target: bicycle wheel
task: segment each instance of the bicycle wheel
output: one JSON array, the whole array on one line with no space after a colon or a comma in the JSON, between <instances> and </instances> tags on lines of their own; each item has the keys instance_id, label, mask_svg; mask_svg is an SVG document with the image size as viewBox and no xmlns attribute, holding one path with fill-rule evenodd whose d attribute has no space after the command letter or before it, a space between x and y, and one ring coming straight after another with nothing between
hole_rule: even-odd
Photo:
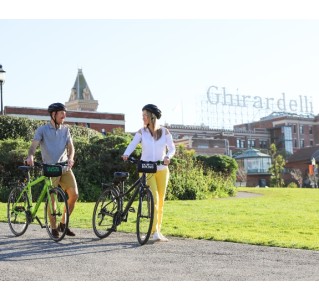
<instances>
[{"instance_id":1,"label":"bicycle wheel","mask_svg":"<svg viewBox=\"0 0 319 300\"><path fill-rule=\"evenodd\" d=\"M26 192L23 192L23 187L14 187L10 193L8 198L7 209L7 213L8 223L11 230L14 235L19 236L23 235L26 231L28 227L29 223L28 216L29 211L28 210L28 196Z\"/></svg>"},{"instance_id":2,"label":"bicycle wheel","mask_svg":"<svg viewBox=\"0 0 319 300\"><path fill-rule=\"evenodd\" d=\"M97 237L102 238L109 236L112 232L116 230L116 226L114 220L118 211L118 203L115 197L117 194L116 190L111 187L107 187L98 199L96 203L95 203L92 220L93 230Z\"/></svg>"},{"instance_id":3,"label":"bicycle wheel","mask_svg":"<svg viewBox=\"0 0 319 300\"><path fill-rule=\"evenodd\" d=\"M44 216L46 229L50 238L57 242L63 239L66 233L68 227L69 219L69 211L68 207L67 198L63 190L59 187L55 187L50 190L50 198L47 197L44 210ZM59 226L60 222L65 223L64 229L61 231ZM54 231L58 229L58 234Z\"/></svg>"},{"instance_id":4,"label":"bicycle wheel","mask_svg":"<svg viewBox=\"0 0 319 300\"><path fill-rule=\"evenodd\" d=\"M137 221L136 226L137 236L138 242L142 245L144 245L148 241L151 234L152 227L153 223L154 213L154 202L152 193L149 188L145 188L140 196L137 217Z\"/></svg>"}]
</instances>

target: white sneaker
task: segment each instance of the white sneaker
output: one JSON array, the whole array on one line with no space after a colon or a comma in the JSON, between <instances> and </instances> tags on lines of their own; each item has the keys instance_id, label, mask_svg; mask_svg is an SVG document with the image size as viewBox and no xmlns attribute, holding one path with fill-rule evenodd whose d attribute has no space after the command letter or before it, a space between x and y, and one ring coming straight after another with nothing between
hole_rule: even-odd
<instances>
[{"instance_id":1,"label":"white sneaker","mask_svg":"<svg viewBox=\"0 0 319 300\"><path fill-rule=\"evenodd\" d=\"M160 237L159 233L155 232L153 236L153 241L160 241Z\"/></svg>"},{"instance_id":2,"label":"white sneaker","mask_svg":"<svg viewBox=\"0 0 319 300\"><path fill-rule=\"evenodd\" d=\"M160 241L164 242L168 242L168 239L160 233L159 232Z\"/></svg>"}]
</instances>

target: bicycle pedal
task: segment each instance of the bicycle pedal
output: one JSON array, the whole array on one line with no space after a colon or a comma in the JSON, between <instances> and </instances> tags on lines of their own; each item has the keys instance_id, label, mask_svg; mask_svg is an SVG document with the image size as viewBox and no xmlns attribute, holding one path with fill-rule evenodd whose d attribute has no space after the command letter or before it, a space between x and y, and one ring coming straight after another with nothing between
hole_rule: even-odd
<instances>
[{"instance_id":1,"label":"bicycle pedal","mask_svg":"<svg viewBox=\"0 0 319 300\"><path fill-rule=\"evenodd\" d=\"M129 210L129 212L131 212L135 213L136 212L134 207L130 207Z\"/></svg>"},{"instance_id":2,"label":"bicycle pedal","mask_svg":"<svg viewBox=\"0 0 319 300\"><path fill-rule=\"evenodd\" d=\"M32 215L30 211L25 211L26 215L26 219L29 224L32 223L33 220Z\"/></svg>"},{"instance_id":3,"label":"bicycle pedal","mask_svg":"<svg viewBox=\"0 0 319 300\"><path fill-rule=\"evenodd\" d=\"M25 207L23 206L17 206L16 205L15 210L19 212L24 212L25 211Z\"/></svg>"}]
</instances>

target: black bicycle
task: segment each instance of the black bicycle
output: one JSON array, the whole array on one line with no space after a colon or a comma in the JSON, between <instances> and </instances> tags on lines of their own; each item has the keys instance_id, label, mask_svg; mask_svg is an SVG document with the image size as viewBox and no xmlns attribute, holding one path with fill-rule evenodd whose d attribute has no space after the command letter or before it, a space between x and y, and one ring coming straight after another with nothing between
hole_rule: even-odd
<instances>
[{"instance_id":1,"label":"black bicycle","mask_svg":"<svg viewBox=\"0 0 319 300\"><path fill-rule=\"evenodd\" d=\"M138 201L137 211L136 230L138 242L143 246L149 239L152 229L154 214L154 201L152 193L149 187L146 183L146 176L154 176L148 173L156 173L158 163L154 162L148 162L137 160L129 156L128 161L136 164L138 172L142 175L137 179L133 185L126 190L125 187L125 182L129 176L129 172L115 172L112 183L108 184L97 201L94 208L92 221L94 233L100 238L104 238L108 236L113 232L117 231L117 227L123 222L127 221L129 211L130 212L136 212L133 206L134 201Z\"/></svg>"}]
</instances>

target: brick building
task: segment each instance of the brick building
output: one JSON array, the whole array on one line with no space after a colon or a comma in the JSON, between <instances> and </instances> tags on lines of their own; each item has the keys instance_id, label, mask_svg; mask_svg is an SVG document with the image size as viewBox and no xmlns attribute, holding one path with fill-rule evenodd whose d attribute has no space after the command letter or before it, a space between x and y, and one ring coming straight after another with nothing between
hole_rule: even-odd
<instances>
[{"instance_id":1,"label":"brick building","mask_svg":"<svg viewBox=\"0 0 319 300\"><path fill-rule=\"evenodd\" d=\"M232 130L218 129L213 129L206 126L170 125L166 125L169 129L176 141L180 139L188 140L187 148L193 149L198 153L210 155L223 153L232 156L237 155L250 148L258 149L262 152L267 153L269 148L273 142L276 146L278 151L286 152L288 156L302 149L319 145L319 116L309 115L299 115L283 112L278 113L274 113L255 122L235 125Z\"/></svg>"},{"instance_id":2,"label":"brick building","mask_svg":"<svg viewBox=\"0 0 319 300\"><path fill-rule=\"evenodd\" d=\"M78 69L78 71L75 82L71 90L71 94L68 102L64 102L68 110L67 115L66 124L72 124L87 127L102 132L110 132L116 128L122 128L125 132L125 116L121 113L117 113L97 112L98 101L94 99L83 74L82 69ZM4 106L4 114L10 116L25 117L40 120L49 120L50 118L46 108L22 107Z\"/></svg>"}]
</instances>

